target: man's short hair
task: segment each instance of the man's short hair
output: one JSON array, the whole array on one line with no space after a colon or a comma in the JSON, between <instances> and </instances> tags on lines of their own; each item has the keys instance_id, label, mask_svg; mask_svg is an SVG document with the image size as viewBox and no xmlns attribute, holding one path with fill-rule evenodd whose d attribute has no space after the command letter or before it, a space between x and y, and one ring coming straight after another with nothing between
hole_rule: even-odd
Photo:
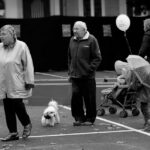
<instances>
[{"instance_id":1,"label":"man's short hair","mask_svg":"<svg viewBox=\"0 0 150 150\"><path fill-rule=\"evenodd\" d=\"M85 22L81 21L76 21L74 24L74 26L78 26L83 28L83 30L84 28L86 32L87 30L87 26Z\"/></svg>"}]
</instances>

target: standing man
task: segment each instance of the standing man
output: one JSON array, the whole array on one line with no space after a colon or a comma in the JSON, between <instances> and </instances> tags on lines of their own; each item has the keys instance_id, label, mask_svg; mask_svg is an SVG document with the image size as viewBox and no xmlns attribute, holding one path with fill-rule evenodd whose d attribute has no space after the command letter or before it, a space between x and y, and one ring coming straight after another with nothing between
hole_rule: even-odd
<instances>
[{"instance_id":1,"label":"standing man","mask_svg":"<svg viewBox=\"0 0 150 150\"><path fill-rule=\"evenodd\" d=\"M72 125L77 126L83 125L87 122L90 126L91 125L95 122L96 116L96 88L95 73L102 59L97 39L87 31L87 27L85 22L79 21L78 21L74 23L73 30L74 35L70 40L68 52L68 66L69 70L68 72L70 80L72 84L72 89L71 108L72 116L74 117L75 121Z\"/></svg>"}]
</instances>

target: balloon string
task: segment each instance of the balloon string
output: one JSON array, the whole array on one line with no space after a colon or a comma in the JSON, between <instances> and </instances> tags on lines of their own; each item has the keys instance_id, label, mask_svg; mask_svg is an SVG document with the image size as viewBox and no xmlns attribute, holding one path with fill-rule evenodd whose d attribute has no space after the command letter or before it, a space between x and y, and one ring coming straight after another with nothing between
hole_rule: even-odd
<instances>
[{"instance_id":1,"label":"balloon string","mask_svg":"<svg viewBox=\"0 0 150 150\"><path fill-rule=\"evenodd\" d=\"M132 54L131 48L128 41L125 30L124 32L124 36L126 40L126 41L130 54Z\"/></svg>"}]
</instances>

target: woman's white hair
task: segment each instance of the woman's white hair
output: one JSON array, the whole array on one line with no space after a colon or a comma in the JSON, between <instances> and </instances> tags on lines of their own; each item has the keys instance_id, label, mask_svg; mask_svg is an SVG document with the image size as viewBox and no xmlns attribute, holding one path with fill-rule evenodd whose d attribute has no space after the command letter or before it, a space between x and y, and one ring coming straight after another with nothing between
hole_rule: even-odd
<instances>
[{"instance_id":1,"label":"woman's white hair","mask_svg":"<svg viewBox=\"0 0 150 150\"><path fill-rule=\"evenodd\" d=\"M74 24L74 26L78 26L86 30L84 31L87 31L87 26L85 22L81 21L76 21Z\"/></svg>"},{"instance_id":2,"label":"woman's white hair","mask_svg":"<svg viewBox=\"0 0 150 150\"><path fill-rule=\"evenodd\" d=\"M5 31L11 34L11 35L14 39L15 41L17 38L17 37L15 29L12 25L8 24L3 26L0 28L0 33L3 31Z\"/></svg>"},{"instance_id":3,"label":"woman's white hair","mask_svg":"<svg viewBox=\"0 0 150 150\"><path fill-rule=\"evenodd\" d=\"M150 30L150 19L145 19L144 22L144 31Z\"/></svg>"}]
</instances>

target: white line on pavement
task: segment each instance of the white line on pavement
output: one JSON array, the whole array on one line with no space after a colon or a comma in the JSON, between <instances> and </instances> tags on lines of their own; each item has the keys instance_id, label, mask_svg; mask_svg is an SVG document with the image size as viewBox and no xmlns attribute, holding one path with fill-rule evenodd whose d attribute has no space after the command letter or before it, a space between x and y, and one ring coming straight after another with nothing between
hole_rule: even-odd
<instances>
[{"instance_id":1,"label":"white line on pavement","mask_svg":"<svg viewBox=\"0 0 150 150\"><path fill-rule=\"evenodd\" d=\"M131 130L120 130L116 131L107 131L93 132L85 132L81 133L83 132L77 133L72 133L60 134L46 135L32 136L29 137L31 138L40 138L49 137L53 137L68 136L72 136L85 135L100 134L115 133L130 132L134 132Z\"/></svg>"},{"instance_id":2,"label":"white line on pavement","mask_svg":"<svg viewBox=\"0 0 150 150\"><path fill-rule=\"evenodd\" d=\"M70 85L70 83L35 83L35 86L63 86ZM114 85L110 84L97 84L96 87L105 87L103 88L108 87L114 87Z\"/></svg>"},{"instance_id":3,"label":"white line on pavement","mask_svg":"<svg viewBox=\"0 0 150 150\"><path fill-rule=\"evenodd\" d=\"M140 133L145 135L150 136L150 133L142 131L143 130L139 130L125 125L112 121L110 121L110 120L99 117L97 117L97 119L105 122L119 126L127 129L135 132ZM70 107L65 106L61 105L59 106L62 107L68 110L71 110Z\"/></svg>"},{"instance_id":4,"label":"white line on pavement","mask_svg":"<svg viewBox=\"0 0 150 150\"><path fill-rule=\"evenodd\" d=\"M92 132L86 132L74 133L70 133L62 134L64 133L59 134L45 135L41 135L31 136L28 138L39 138L54 137L68 136L72 136L85 135L100 134L118 133L129 132L135 132L140 133L145 135L150 136L150 133L145 132L141 130L136 129L122 124L112 121L110 121L110 120L99 117L96 118L96 119L112 124L125 128L125 130L110 131L106 131ZM58 105L61 107L68 110L71 110L71 108L63 105ZM0 140L2 139L1 137Z\"/></svg>"},{"instance_id":5,"label":"white line on pavement","mask_svg":"<svg viewBox=\"0 0 150 150\"><path fill-rule=\"evenodd\" d=\"M35 74L44 75L53 77L57 77L61 79L68 80L68 76L63 76L57 75L46 73L35 72ZM97 79L101 79L105 80L103 79L112 80L117 79L113 77L113 78L108 77L104 77L102 78L95 78ZM40 80L36 80L38 81L43 80L43 79L38 79ZM44 80L45 80L46 79L44 79Z\"/></svg>"}]
</instances>

